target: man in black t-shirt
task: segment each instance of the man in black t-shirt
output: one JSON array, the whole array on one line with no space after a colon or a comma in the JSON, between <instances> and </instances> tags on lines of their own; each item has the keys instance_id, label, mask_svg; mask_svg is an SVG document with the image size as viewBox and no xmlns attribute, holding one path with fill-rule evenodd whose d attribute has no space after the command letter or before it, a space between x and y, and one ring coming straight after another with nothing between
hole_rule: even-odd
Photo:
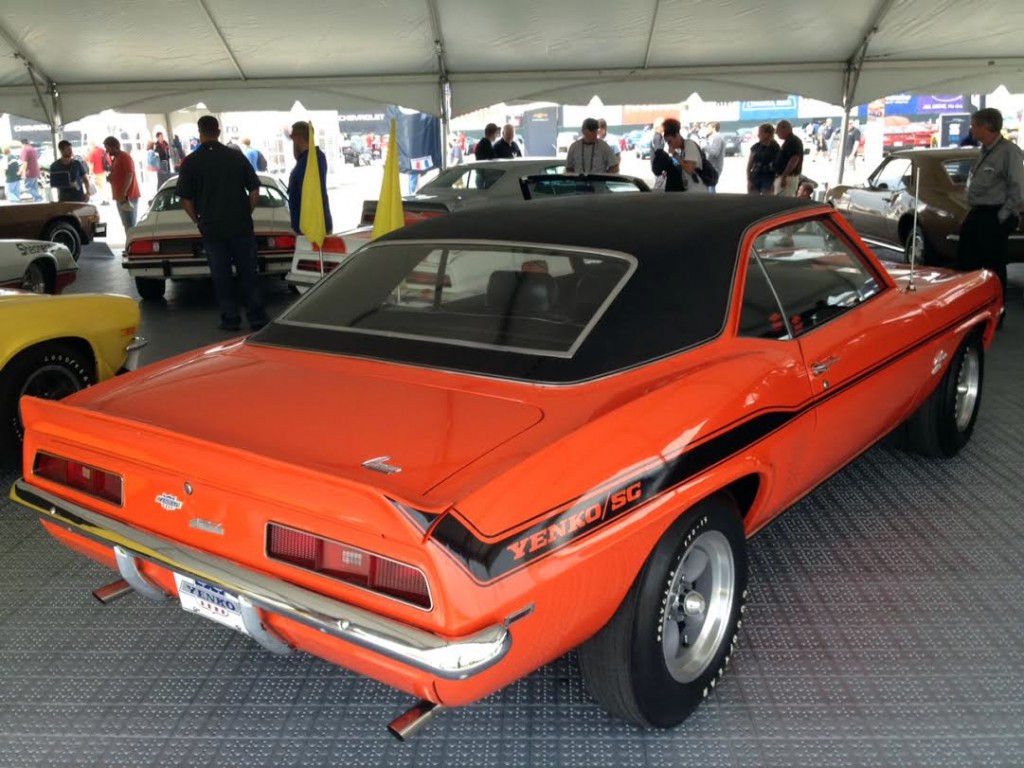
<instances>
[{"instance_id":1,"label":"man in black t-shirt","mask_svg":"<svg viewBox=\"0 0 1024 768\"><path fill-rule=\"evenodd\" d=\"M803 143L793 132L791 123L785 119L777 123L776 132L782 143L779 153L775 160L774 169L776 174L775 185L775 191L776 195L796 197L798 191L804 153Z\"/></svg>"},{"instance_id":2,"label":"man in black t-shirt","mask_svg":"<svg viewBox=\"0 0 1024 768\"><path fill-rule=\"evenodd\" d=\"M220 129L217 119L207 114L198 120L200 147L187 157L181 167L175 194L182 199L185 211L198 226L213 279L221 316L220 329L228 331L240 331L240 318L236 302L232 269L234 265L245 306L248 322L253 330L260 330L268 321L259 290L257 268L257 248L251 212L258 204L260 183L251 165L242 153L234 151L219 142Z\"/></svg>"},{"instance_id":3,"label":"man in black t-shirt","mask_svg":"<svg viewBox=\"0 0 1024 768\"><path fill-rule=\"evenodd\" d=\"M63 202L88 202L90 196L87 168L81 160L73 156L73 148L70 142L62 139L57 145L61 156L50 165L50 187L58 190L58 201Z\"/></svg>"},{"instance_id":4,"label":"man in black t-shirt","mask_svg":"<svg viewBox=\"0 0 1024 768\"><path fill-rule=\"evenodd\" d=\"M514 139L514 127L510 124L506 124L502 130L502 135L500 139L493 144L496 159L510 159L522 156L522 152L518 144Z\"/></svg>"},{"instance_id":5,"label":"man in black t-shirt","mask_svg":"<svg viewBox=\"0 0 1024 768\"><path fill-rule=\"evenodd\" d=\"M489 123L485 128L484 137L478 141L474 149L475 159L479 161L496 159L496 155L494 147L494 142L499 132L498 126L493 123Z\"/></svg>"}]
</instances>

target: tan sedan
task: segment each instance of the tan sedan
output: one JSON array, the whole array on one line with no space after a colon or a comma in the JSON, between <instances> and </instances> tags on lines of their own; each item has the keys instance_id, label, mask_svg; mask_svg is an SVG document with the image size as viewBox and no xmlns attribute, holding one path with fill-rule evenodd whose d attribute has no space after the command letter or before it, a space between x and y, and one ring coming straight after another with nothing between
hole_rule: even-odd
<instances>
[{"instance_id":1,"label":"tan sedan","mask_svg":"<svg viewBox=\"0 0 1024 768\"><path fill-rule=\"evenodd\" d=\"M951 263L955 257L960 227L969 209L965 200L968 174L979 154L976 148L899 150L889 155L861 186L838 186L829 191L825 199L845 216L864 240L872 244L900 248L909 256L911 246L916 246L919 259L926 263L941 265ZM1009 261L1024 261L1024 229L1019 228L1010 238ZM915 190L915 181L920 171L920 190ZM918 212L916 230L914 224L915 204Z\"/></svg>"}]
</instances>

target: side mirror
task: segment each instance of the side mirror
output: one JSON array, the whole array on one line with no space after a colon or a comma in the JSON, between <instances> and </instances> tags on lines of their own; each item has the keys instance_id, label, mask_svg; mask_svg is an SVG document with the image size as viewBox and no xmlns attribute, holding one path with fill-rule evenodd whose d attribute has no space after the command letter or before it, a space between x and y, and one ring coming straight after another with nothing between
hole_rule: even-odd
<instances>
[{"instance_id":1,"label":"side mirror","mask_svg":"<svg viewBox=\"0 0 1024 768\"><path fill-rule=\"evenodd\" d=\"M884 182L881 182L874 188L878 190L884 191L889 189L888 184Z\"/></svg>"}]
</instances>

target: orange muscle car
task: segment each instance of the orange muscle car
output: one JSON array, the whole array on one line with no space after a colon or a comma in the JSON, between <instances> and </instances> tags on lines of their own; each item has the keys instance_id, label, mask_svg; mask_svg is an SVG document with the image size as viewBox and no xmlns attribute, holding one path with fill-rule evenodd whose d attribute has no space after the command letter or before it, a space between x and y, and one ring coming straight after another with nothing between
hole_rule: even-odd
<instances>
[{"instance_id":1,"label":"orange muscle car","mask_svg":"<svg viewBox=\"0 0 1024 768\"><path fill-rule=\"evenodd\" d=\"M714 687L733 651L747 581L746 538L891 431L909 448L937 457L954 455L970 438L980 405L984 355L1001 309L998 283L990 274L882 267L834 209L790 199L667 195L594 196L508 204L499 217L460 212L404 228L365 247L257 334L177 357L55 402L24 398L24 476L11 491L60 542L119 571L120 579L96 591L103 601L133 590L243 631L273 653L303 650L396 687L421 700L390 725L395 736L408 737L439 709L477 701L577 646L588 690L609 711L644 726L671 727L681 722ZM425 292L423 270L435 275Z\"/></svg>"}]
</instances>

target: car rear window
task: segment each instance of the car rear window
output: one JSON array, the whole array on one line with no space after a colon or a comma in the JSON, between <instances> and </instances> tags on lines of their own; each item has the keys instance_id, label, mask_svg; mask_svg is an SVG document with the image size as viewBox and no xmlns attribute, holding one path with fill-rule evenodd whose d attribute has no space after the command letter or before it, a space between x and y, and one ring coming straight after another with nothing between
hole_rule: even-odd
<instances>
[{"instance_id":1,"label":"car rear window","mask_svg":"<svg viewBox=\"0 0 1024 768\"><path fill-rule=\"evenodd\" d=\"M173 187L169 187L158 192L151 203L149 210L153 212L174 211L183 209L181 198L177 196ZM284 195L277 189L263 185L259 186L259 198L257 208L278 208L287 206L287 201Z\"/></svg>"},{"instance_id":2,"label":"car rear window","mask_svg":"<svg viewBox=\"0 0 1024 768\"><path fill-rule=\"evenodd\" d=\"M495 168L481 168L475 167L469 168L456 166L441 173L435 179L420 187L421 191L440 188L451 189L487 189L492 186L504 175L505 171Z\"/></svg>"},{"instance_id":3,"label":"car rear window","mask_svg":"<svg viewBox=\"0 0 1024 768\"><path fill-rule=\"evenodd\" d=\"M571 358L635 269L633 256L556 248L493 243L446 243L403 241L367 247L290 309L277 323L286 325L429 341L456 345Z\"/></svg>"},{"instance_id":4,"label":"car rear window","mask_svg":"<svg viewBox=\"0 0 1024 768\"><path fill-rule=\"evenodd\" d=\"M950 180L954 184L961 185L966 184L971 168L975 161L974 157L969 159L955 160L946 161L942 163L943 168Z\"/></svg>"}]
</instances>

